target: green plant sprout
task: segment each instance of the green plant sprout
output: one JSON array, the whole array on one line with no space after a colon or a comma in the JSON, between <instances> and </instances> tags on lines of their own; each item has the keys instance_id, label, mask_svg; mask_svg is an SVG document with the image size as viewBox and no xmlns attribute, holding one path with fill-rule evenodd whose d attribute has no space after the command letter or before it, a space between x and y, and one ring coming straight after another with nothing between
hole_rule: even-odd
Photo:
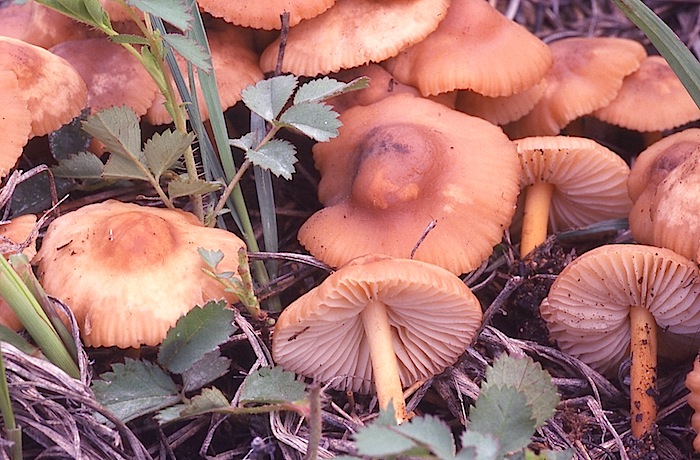
<instances>
[{"instance_id":1,"label":"green plant sprout","mask_svg":"<svg viewBox=\"0 0 700 460\"><path fill-rule=\"evenodd\" d=\"M12 443L10 450L10 460L20 460L23 458L22 439L22 432L21 427L17 426L12 407L9 392L8 384L5 371L4 358L0 349L0 412L2 415L6 439Z\"/></svg>"}]
</instances>

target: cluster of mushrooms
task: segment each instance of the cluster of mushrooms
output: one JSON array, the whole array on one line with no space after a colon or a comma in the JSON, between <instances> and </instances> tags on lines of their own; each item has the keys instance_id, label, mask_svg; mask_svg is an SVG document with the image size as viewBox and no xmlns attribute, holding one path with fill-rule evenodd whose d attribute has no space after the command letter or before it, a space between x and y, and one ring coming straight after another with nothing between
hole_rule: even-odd
<instances>
[{"instance_id":1,"label":"cluster of mushrooms","mask_svg":"<svg viewBox=\"0 0 700 460\"><path fill-rule=\"evenodd\" d=\"M224 108L239 101L241 89L262 79L278 65L280 12L291 12L282 70L302 76L331 75L346 82L363 74L371 77L371 88L330 100L343 122L338 138L313 146L313 160L321 175L317 196L324 206L299 229L298 240L311 254L337 270L320 285L289 305L277 320L272 344L275 361L288 369L340 389L377 393L381 408L393 405L398 423L408 419L402 390L444 370L461 356L482 323L480 303L459 277L487 260L507 229L518 230L522 257L544 241L548 233L628 216L636 244L603 246L578 257L559 275L540 310L558 347L608 376L616 373L622 361L631 355L632 435L642 438L655 422L656 358L694 354L700 326L700 283L697 264L700 250L699 195L700 129L688 129L659 140L659 134L700 118L700 111L662 57L648 56L642 44L621 38L567 38L546 44L482 0L418 0L411 2L379 2L367 0L284 1L276 2L199 0L200 8L213 16L208 31ZM189 309L211 298L237 299L201 272L197 246L224 251L224 270L235 271L241 240L226 231L206 228L185 212L110 201L85 207L57 219L50 225L34 260L46 292L65 301L75 311L86 345L130 347L159 344L168 328ZM154 87L120 47L31 2L0 10L0 31L51 50L0 37L3 56L12 45L71 69L52 73L27 59L0 69L0 80L25 130L2 135L3 150L17 155L0 166L6 175L30 137L44 135L76 116L75 109L57 124L47 125L37 114L55 115L68 101L93 110L126 103L149 124L170 122ZM560 133L576 133L584 115L647 134L651 146L640 154L632 170L618 154L588 138ZM114 21L130 17L117 2L102 1ZM164 278L183 280L177 290L158 289ZM138 309L147 309L148 319L130 321ZM46 83L51 81L51 94L37 95ZM26 25L8 33L21 16ZM190 259L172 263L176 251ZM105 271L91 268L99 256ZM111 58L96 63L93 52ZM124 300L127 285L137 291Z\"/></svg>"}]
</instances>

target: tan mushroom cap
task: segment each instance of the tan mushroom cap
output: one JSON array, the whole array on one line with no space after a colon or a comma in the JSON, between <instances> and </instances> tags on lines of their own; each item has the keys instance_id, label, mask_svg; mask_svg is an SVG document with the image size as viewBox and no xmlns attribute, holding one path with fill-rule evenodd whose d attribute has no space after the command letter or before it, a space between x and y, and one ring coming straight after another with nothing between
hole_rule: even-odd
<instances>
[{"instance_id":1,"label":"tan mushroom cap","mask_svg":"<svg viewBox=\"0 0 700 460\"><path fill-rule=\"evenodd\" d=\"M12 3L0 7L0 35L15 38L43 48L49 48L62 41L79 39L84 38L91 33L88 27L51 8L38 3L32 0L28 0L24 3Z\"/></svg>"},{"instance_id":2,"label":"tan mushroom cap","mask_svg":"<svg viewBox=\"0 0 700 460\"><path fill-rule=\"evenodd\" d=\"M521 92L535 85L544 78L552 63L552 55L546 44L523 27L508 19L488 3L481 0L452 1L445 18L434 32L420 42L407 49L385 63L386 67L399 81L417 87L425 97L458 89L468 89L491 97L506 96Z\"/></svg>"},{"instance_id":3,"label":"tan mushroom cap","mask_svg":"<svg viewBox=\"0 0 700 460\"><path fill-rule=\"evenodd\" d=\"M643 132L652 132L672 129L700 118L700 110L670 66L663 57L656 55L647 57L636 71L625 78L622 86L615 99L606 106L594 112L593 116L603 121L632 130Z\"/></svg>"},{"instance_id":4,"label":"tan mushroom cap","mask_svg":"<svg viewBox=\"0 0 700 460\"><path fill-rule=\"evenodd\" d=\"M493 246L499 243L512 217L519 188L519 168L514 146L498 127L478 118L469 116L431 101L404 94L392 96L369 106L351 108L341 115L342 126L338 137L329 142L316 144L313 149L315 163L322 176L318 191L319 200L327 207L312 215L299 231L299 241L315 256L332 266L340 266L355 257L372 253L408 258L431 221L437 222L416 250L415 259L441 266L455 273L462 273L476 268L491 254Z\"/></svg>"},{"instance_id":5,"label":"tan mushroom cap","mask_svg":"<svg viewBox=\"0 0 700 460\"><path fill-rule=\"evenodd\" d=\"M471 341L481 322L482 313L479 301L458 277L434 265L408 259L395 259L378 256L367 256L356 260L330 275L321 285L299 298L282 312L275 327L272 350L275 362L292 371L330 384L333 388L368 393L373 390L374 378L367 335L361 316L366 306L373 301L385 306L391 328L392 343L398 361L401 384L405 387L441 372L456 361Z\"/></svg>"},{"instance_id":6,"label":"tan mushroom cap","mask_svg":"<svg viewBox=\"0 0 700 460\"><path fill-rule=\"evenodd\" d=\"M473 91L460 90L456 92L455 108L465 113L482 118L496 125L504 125L520 118L530 112L543 96L545 91L546 85L544 80L539 83L521 92L509 96L495 97L491 97L485 96Z\"/></svg>"},{"instance_id":7,"label":"tan mushroom cap","mask_svg":"<svg viewBox=\"0 0 700 460\"><path fill-rule=\"evenodd\" d=\"M179 318L197 305L204 305L208 300L226 298L230 301L237 300L233 294L225 293L220 283L202 272L206 266L197 251L198 246L210 250L220 250L226 255L218 268L222 271L236 271L238 267L238 249L245 247L243 242L230 232L202 226L194 216L184 211L146 207L109 200L103 203L89 205L55 219L48 228L40 249L33 262L38 265L38 276L47 293L62 300L71 307L79 324L84 342L87 346L114 346L125 348L159 344Z\"/></svg>"},{"instance_id":8,"label":"tan mushroom cap","mask_svg":"<svg viewBox=\"0 0 700 460\"><path fill-rule=\"evenodd\" d=\"M12 70L17 76L21 93L25 99L32 118L31 136L42 136L59 128L77 116L85 106L87 98L87 89L85 83L77 72L68 62L44 49L13 38L0 36L0 69Z\"/></svg>"},{"instance_id":9,"label":"tan mushroom cap","mask_svg":"<svg viewBox=\"0 0 700 460\"><path fill-rule=\"evenodd\" d=\"M576 259L564 269L552 286L548 296L541 304L540 310L552 337L563 351L581 360L600 372L611 375L629 354L630 342L629 312L632 306L644 308L654 316L659 327L660 341L659 355L674 357L691 350L690 343L697 342L697 335L700 330L700 283L697 265L668 249L636 245L607 245L588 252ZM664 347L665 340L676 344L685 337L685 347Z\"/></svg>"},{"instance_id":10,"label":"tan mushroom cap","mask_svg":"<svg viewBox=\"0 0 700 460\"><path fill-rule=\"evenodd\" d=\"M228 0L199 0L198 3L201 9L216 17L222 18L226 21L240 26L270 30L281 28L281 14L287 11L290 15L289 22L290 28L296 25L302 20L312 18L324 12L334 4L336 0L268 0L263 2L256 0L239 0L235 2Z\"/></svg>"},{"instance_id":11,"label":"tan mushroom cap","mask_svg":"<svg viewBox=\"0 0 700 460\"><path fill-rule=\"evenodd\" d=\"M609 104L616 96L622 85L623 79L637 69L646 56L646 51L640 43L627 39L611 37L588 37L584 38L568 38L556 41L549 44L553 57L553 64L546 77L546 87L544 96L527 115L507 126L506 131L514 138L545 135L555 135L572 121Z\"/></svg>"},{"instance_id":12,"label":"tan mushroom cap","mask_svg":"<svg viewBox=\"0 0 700 460\"><path fill-rule=\"evenodd\" d=\"M691 425L696 434L693 443L693 448L696 452L700 452L700 358L695 358L693 368L687 375L685 381L685 385L689 391L687 398L688 405L692 408L694 412L691 419Z\"/></svg>"},{"instance_id":13,"label":"tan mushroom cap","mask_svg":"<svg viewBox=\"0 0 700 460\"><path fill-rule=\"evenodd\" d=\"M30 136L32 117L27 106L27 103L21 92L17 76L12 70L0 69L0 92L3 96L3 107L0 113L0 125L3 129L0 133L0 178L5 177L18 161Z\"/></svg>"},{"instance_id":14,"label":"tan mushroom cap","mask_svg":"<svg viewBox=\"0 0 700 460\"><path fill-rule=\"evenodd\" d=\"M290 72L297 75L312 76L333 72L366 64L370 62L379 62L396 55L404 49L422 40L436 28L445 15L450 0L381 1L371 0L337 0L334 6L319 16L305 21L290 29L281 72ZM278 57L279 38L263 52L260 62L263 71L268 72L275 70Z\"/></svg>"},{"instance_id":15,"label":"tan mushroom cap","mask_svg":"<svg viewBox=\"0 0 700 460\"><path fill-rule=\"evenodd\" d=\"M554 188L549 215L550 231L555 232L610 219L627 217L632 205L627 190L627 181L630 169L623 159L610 150L590 139L584 138L560 136L542 136L519 139L515 141L522 166L521 187L525 187L542 182L553 184Z\"/></svg>"},{"instance_id":16,"label":"tan mushroom cap","mask_svg":"<svg viewBox=\"0 0 700 460\"><path fill-rule=\"evenodd\" d=\"M120 22L131 21L132 17L130 13L127 8L130 8L122 3L116 0L99 0L109 17L111 22ZM134 7L129 7L134 9L135 11L139 11ZM142 16L142 13L139 14Z\"/></svg>"},{"instance_id":17,"label":"tan mushroom cap","mask_svg":"<svg viewBox=\"0 0 700 460\"><path fill-rule=\"evenodd\" d=\"M248 86L256 83L264 78L258 63L258 57L254 50L252 30L220 22L209 24L207 32L221 105L223 110L233 106L241 99L241 91ZM166 124L172 121L170 116L165 108L163 95L158 93L154 102L145 115L145 120L154 125ZM203 119L208 120L209 116L198 80L195 76L197 84L197 94ZM176 58L183 75L187 76L186 61L176 53Z\"/></svg>"},{"instance_id":18,"label":"tan mushroom cap","mask_svg":"<svg viewBox=\"0 0 700 460\"><path fill-rule=\"evenodd\" d=\"M133 55L120 45L106 38L91 39L68 41L55 46L50 51L68 61L77 71L86 83L88 90L88 97L87 104L92 113L114 106L128 106L139 116L144 115L148 109L152 105L158 91L156 84L144 68Z\"/></svg>"},{"instance_id":19,"label":"tan mushroom cap","mask_svg":"<svg viewBox=\"0 0 700 460\"><path fill-rule=\"evenodd\" d=\"M13 254L29 239L29 244L22 252L30 261L36 253L36 234L33 235L36 219L35 215L28 214L13 218L9 221L0 225L0 245L2 248L2 256L6 258ZM0 324L18 332L23 327L22 323L18 319L5 299L0 296Z\"/></svg>"}]
</instances>

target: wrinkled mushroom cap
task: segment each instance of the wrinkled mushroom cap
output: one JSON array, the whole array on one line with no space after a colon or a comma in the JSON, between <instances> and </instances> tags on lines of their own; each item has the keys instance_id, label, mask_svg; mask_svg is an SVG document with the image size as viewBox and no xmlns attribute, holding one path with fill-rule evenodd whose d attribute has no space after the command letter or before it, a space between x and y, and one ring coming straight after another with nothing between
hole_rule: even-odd
<instances>
[{"instance_id":1,"label":"wrinkled mushroom cap","mask_svg":"<svg viewBox=\"0 0 700 460\"><path fill-rule=\"evenodd\" d=\"M553 338L564 352L578 358L600 372L611 375L630 352L630 332L629 309L634 306L649 310L656 320L660 332L659 354L670 358L685 354L692 349L689 345L697 340L700 329L700 282L697 265L668 249L636 245L607 245L588 252L576 259L564 269L553 284L547 297L540 306L540 311ZM685 347L678 347L678 343L684 343Z\"/></svg>"},{"instance_id":2,"label":"wrinkled mushroom cap","mask_svg":"<svg viewBox=\"0 0 700 460\"><path fill-rule=\"evenodd\" d=\"M0 244L2 247L2 256L6 258L17 252L20 246L29 240L29 244L22 252L30 261L36 253L36 234L33 234L36 222L36 216L28 214L13 218L0 226ZM0 324L18 332L23 326L5 299L0 296Z\"/></svg>"},{"instance_id":3,"label":"wrinkled mushroom cap","mask_svg":"<svg viewBox=\"0 0 700 460\"><path fill-rule=\"evenodd\" d=\"M90 205L57 218L48 228L40 249L33 262L38 265L38 277L47 293L64 301L74 311L85 344L89 346L117 346L123 348L159 344L176 321L196 305L204 305L208 300L225 298L235 302L234 294L224 293L222 284L202 272L206 266L197 251L198 246L210 250L221 250L225 256L217 270L237 272L238 264L238 251L245 244L233 234L224 230L205 227L192 215L183 211L145 207L110 200L103 203Z\"/></svg>"},{"instance_id":4,"label":"wrinkled mushroom cap","mask_svg":"<svg viewBox=\"0 0 700 460\"><path fill-rule=\"evenodd\" d=\"M228 22L241 26L269 30L281 28L281 14L287 11L290 15L289 20L290 28L296 25L302 20L314 17L324 12L334 4L336 0L268 0L264 1L252 0L238 0L234 2L227 0L199 0L198 4L201 9Z\"/></svg>"},{"instance_id":5,"label":"wrinkled mushroom cap","mask_svg":"<svg viewBox=\"0 0 700 460\"><path fill-rule=\"evenodd\" d=\"M402 50L423 39L434 30L445 15L450 0L383 1L369 0L337 0L335 5L319 16L305 21L290 29L285 50L282 72L306 76L325 74L374 62L379 62L396 55ZM264 72L273 71L276 67L280 42L277 38L262 54L260 64Z\"/></svg>"},{"instance_id":6,"label":"wrinkled mushroom cap","mask_svg":"<svg viewBox=\"0 0 700 460\"><path fill-rule=\"evenodd\" d=\"M482 312L478 300L458 277L439 267L408 259L395 259L379 256L367 256L353 261L332 274L319 286L301 297L286 308L280 316L274 330L272 351L275 362L292 371L330 384L334 388L369 393L372 388L373 375L366 335L359 315L371 299L386 305L394 339L394 350L398 359L401 383L405 387L441 372L456 361L471 341L481 322Z\"/></svg>"},{"instance_id":7,"label":"wrinkled mushroom cap","mask_svg":"<svg viewBox=\"0 0 700 460\"><path fill-rule=\"evenodd\" d=\"M554 185L550 213L550 226L553 232L586 225L605 220L626 217L632 206L627 190L627 181L630 171L628 166L621 157L591 139L561 136L542 136L519 139L515 141L522 165L521 187L526 187L537 182L546 182Z\"/></svg>"},{"instance_id":8,"label":"wrinkled mushroom cap","mask_svg":"<svg viewBox=\"0 0 700 460\"><path fill-rule=\"evenodd\" d=\"M395 95L371 105L349 109L341 115L342 126L338 137L329 142L316 144L313 149L315 163L322 176L318 191L319 200L327 207L311 216L298 232L299 240L313 255L332 266L340 266L355 257L372 253L408 258L431 221L437 223L420 244L413 258L441 266L455 273L462 273L478 267L492 252L492 248L501 241L504 229L510 224L519 190L519 166L514 146L499 128L485 121L445 107L438 103L408 95Z\"/></svg>"}]
</instances>

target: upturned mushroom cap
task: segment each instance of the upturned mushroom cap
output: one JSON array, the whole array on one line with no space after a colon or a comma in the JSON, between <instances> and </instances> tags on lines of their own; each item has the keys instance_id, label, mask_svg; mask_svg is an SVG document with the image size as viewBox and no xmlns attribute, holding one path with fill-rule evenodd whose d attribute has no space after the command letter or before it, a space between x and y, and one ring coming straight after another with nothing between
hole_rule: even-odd
<instances>
[{"instance_id":1,"label":"upturned mushroom cap","mask_svg":"<svg viewBox=\"0 0 700 460\"><path fill-rule=\"evenodd\" d=\"M22 252L30 261L36 253L36 235L31 235L35 229L36 216L28 214L13 218L0 226L0 247L2 247L2 256L7 258L11 255L18 252L20 246L29 240L29 245ZM16 331L22 330L22 325L5 299L0 296L0 324Z\"/></svg>"},{"instance_id":2,"label":"upturned mushroom cap","mask_svg":"<svg viewBox=\"0 0 700 460\"><path fill-rule=\"evenodd\" d=\"M333 7L317 17L304 21L289 30L281 72L290 72L296 75L315 76L384 60L397 54L404 49L420 41L433 31L444 17L450 0L415 0L410 2L398 1L354 0L337 0ZM280 42L277 38L262 54L260 64L264 72L273 71L276 67Z\"/></svg>"},{"instance_id":3,"label":"upturned mushroom cap","mask_svg":"<svg viewBox=\"0 0 700 460\"><path fill-rule=\"evenodd\" d=\"M318 191L319 200L327 207L312 215L299 231L299 240L313 255L332 266L339 266L356 257L372 253L408 258L432 220L437 224L423 239L415 254L416 259L439 265L455 273L462 273L476 268L491 254L493 246L499 242L514 213L520 173L514 146L497 126L427 100L408 95L395 95L371 105L349 109L341 115L342 126L338 137L329 142L316 144L313 149L315 163L322 176Z\"/></svg>"},{"instance_id":4,"label":"upturned mushroom cap","mask_svg":"<svg viewBox=\"0 0 700 460\"><path fill-rule=\"evenodd\" d=\"M231 232L202 226L194 216L184 211L146 207L109 200L104 203L89 205L60 217L51 223L33 263L38 265L38 277L47 293L64 301L74 311L85 344L89 346L114 346L125 348L159 344L178 319L196 305L202 305L209 300L225 298L235 302L234 294L224 293L222 284L202 272L206 266L197 251L197 247L224 252L225 257L217 269L236 272L238 265L238 251L245 244Z\"/></svg>"},{"instance_id":5,"label":"upturned mushroom cap","mask_svg":"<svg viewBox=\"0 0 700 460\"><path fill-rule=\"evenodd\" d=\"M652 313L659 327L659 354L670 357L686 354L693 349L690 344L696 342L700 326L700 280L697 266L689 260L667 249L636 245L607 245L588 252L576 259L564 269L553 284L547 297L539 308L552 337L563 351L578 358L600 372L611 375L630 352L630 332L629 313L631 307L641 307ZM665 341L677 344L684 341L684 347L663 346Z\"/></svg>"},{"instance_id":6,"label":"upturned mushroom cap","mask_svg":"<svg viewBox=\"0 0 700 460\"><path fill-rule=\"evenodd\" d=\"M20 93L25 100L32 118L31 125L31 137L45 135L59 128L77 116L85 106L87 98L87 89L85 83L75 69L65 60L44 49L10 37L0 37L0 69L11 70L17 75Z\"/></svg>"},{"instance_id":7,"label":"upturned mushroom cap","mask_svg":"<svg viewBox=\"0 0 700 460\"><path fill-rule=\"evenodd\" d=\"M530 136L555 135L572 121L609 104L616 96L622 85L623 79L637 69L646 57L646 51L640 43L627 39L611 37L582 37L562 39L549 44L553 58L553 64L545 78L546 84L545 94L529 113L506 127L506 131L513 138Z\"/></svg>"},{"instance_id":8,"label":"upturned mushroom cap","mask_svg":"<svg viewBox=\"0 0 700 460\"><path fill-rule=\"evenodd\" d=\"M384 304L389 319L394 350L398 361L401 384L405 387L441 372L456 361L471 341L481 322L482 312L478 300L458 277L439 267L408 259L395 259L379 256L367 256L353 261L332 274L319 286L298 299L283 311L275 326L272 349L275 362L292 371L330 384L333 388L368 393L373 390L373 374L366 331L360 316L365 306L374 301Z\"/></svg>"},{"instance_id":9,"label":"upturned mushroom cap","mask_svg":"<svg viewBox=\"0 0 700 460\"><path fill-rule=\"evenodd\" d=\"M544 78L552 63L552 55L546 44L523 27L507 18L487 2L480 0L452 1L445 18L428 37L407 49L385 63L386 68L401 82L417 87L425 97L459 89L467 89L490 97L507 96L521 92L535 85Z\"/></svg>"},{"instance_id":10,"label":"upturned mushroom cap","mask_svg":"<svg viewBox=\"0 0 700 460\"><path fill-rule=\"evenodd\" d=\"M21 92L17 76L12 70L0 69L0 92L3 96L3 108L0 114L0 123L4 127L0 134L0 178L5 177L18 161L30 136L32 116L28 109L27 102Z\"/></svg>"},{"instance_id":11,"label":"upturned mushroom cap","mask_svg":"<svg viewBox=\"0 0 700 460\"><path fill-rule=\"evenodd\" d=\"M290 15L289 22L290 28L296 25L302 20L312 18L324 12L334 4L336 0L268 0L263 2L256 0L240 0L233 2L226 0L199 0L198 4L201 9L216 17L222 18L226 21L240 26L270 30L281 28L281 14L287 11Z\"/></svg>"}]
</instances>

